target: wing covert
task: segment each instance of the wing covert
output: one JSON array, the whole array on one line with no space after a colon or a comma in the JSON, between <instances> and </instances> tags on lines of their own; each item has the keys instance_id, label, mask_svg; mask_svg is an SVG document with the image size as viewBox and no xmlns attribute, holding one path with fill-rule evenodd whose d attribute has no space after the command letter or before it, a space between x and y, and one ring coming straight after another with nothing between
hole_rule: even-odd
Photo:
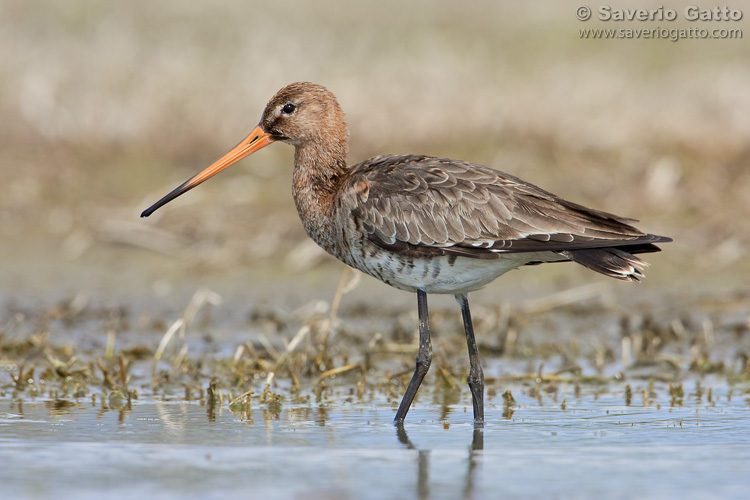
<instances>
[{"instance_id":1,"label":"wing covert","mask_svg":"<svg viewBox=\"0 0 750 500\"><path fill-rule=\"evenodd\" d=\"M344 190L342 202L361 223L374 243L395 251L418 247L420 252L453 253L480 258L494 258L500 253L538 251L561 251L584 248L625 245L654 240L628 223L634 221L572 203L515 177L484 166L452 160L417 155L403 156L376 156L355 166Z\"/></svg>"}]
</instances>

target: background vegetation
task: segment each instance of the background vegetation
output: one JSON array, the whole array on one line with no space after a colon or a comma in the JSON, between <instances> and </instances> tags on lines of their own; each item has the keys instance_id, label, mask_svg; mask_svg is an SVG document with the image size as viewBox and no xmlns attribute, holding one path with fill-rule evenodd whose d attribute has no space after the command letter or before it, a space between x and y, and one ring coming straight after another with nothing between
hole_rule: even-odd
<instances>
[{"instance_id":1,"label":"background vegetation","mask_svg":"<svg viewBox=\"0 0 750 500\"><path fill-rule=\"evenodd\" d=\"M209 2L72 0L64 2L0 1L0 176L0 276L5 296L53 297L86 289L91 293L164 296L190 275L213 286L235 286L249 293L279 279L338 280L338 266L306 240L290 197L291 148L282 144L267 149L144 221L137 217L144 207L225 152L256 124L265 103L276 90L291 81L310 80L329 86L347 112L352 140L350 161L354 163L374 154L413 152L454 157L486 164L522 177L567 198L641 220L644 229L676 238L660 255L650 256L649 284L668 290L675 285L737 287L748 270L746 255L750 234L750 47L746 40L581 40L578 28L652 26L659 23L610 24L575 19L576 2L565 1L544 5L491 1L464 3L437 1L357 3L288 1L263 3L232 0ZM572 265L523 272L522 287L546 283L567 286L593 277ZM661 2L680 11L680 2ZM265 285L247 287L248 278ZM747 27L746 19L730 27Z\"/></svg>"}]
</instances>

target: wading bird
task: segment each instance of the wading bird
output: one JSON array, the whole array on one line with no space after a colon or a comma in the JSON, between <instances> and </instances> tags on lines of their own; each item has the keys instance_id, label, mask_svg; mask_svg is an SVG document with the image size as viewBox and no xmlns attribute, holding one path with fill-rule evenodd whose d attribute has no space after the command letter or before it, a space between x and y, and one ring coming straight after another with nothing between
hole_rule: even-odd
<instances>
[{"instance_id":1,"label":"wading bird","mask_svg":"<svg viewBox=\"0 0 750 500\"><path fill-rule=\"evenodd\" d=\"M432 351L428 319L427 293L453 294L461 307L470 360L468 383L472 396L475 425L484 424L484 381L469 308L468 293L480 289L504 273L521 266L570 260L604 275L626 281L638 281L646 264L632 254L660 251L654 243L669 242L670 238L644 233L631 225L634 221L567 201L520 179L488 167L450 159L416 155L379 155L353 166L347 166L348 134L343 113L334 95L321 85L299 81L283 88L268 102L257 128L225 155L140 214L144 217L243 158L278 140L294 145L293 196L301 221L308 235L327 252L348 265L393 286L417 294L419 325L419 346L414 373L395 416L395 423L402 423L432 361Z\"/></svg>"}]
</instances>

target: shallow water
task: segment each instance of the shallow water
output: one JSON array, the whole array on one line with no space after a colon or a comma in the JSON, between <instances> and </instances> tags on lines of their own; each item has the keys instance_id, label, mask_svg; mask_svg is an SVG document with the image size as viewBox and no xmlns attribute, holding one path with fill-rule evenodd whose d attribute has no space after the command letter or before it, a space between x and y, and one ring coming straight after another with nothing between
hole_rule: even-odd
<instances>
[{"instance_id":1,"label":"shallow water","mask_svg":"<svg viewBox=\"0 0 750 500\"><path fill-rule=\"evenodd\" d=\"M504 496L535 498L745 498L750 484L750 402L745 388L730 388L717 382L708 402L705 389L699 398L686 383L685 397L674 406L666 388L657 385L654 396L644 402L637 388L631 405L627 405L619 385L598 393L587 387L575 398L572 387L564 387L565 406L548 398L532 399L520 385L513 389L517 403L509 416L500 396L490 399L484 431L473 430L469 400L446 406L418 400L402 430L392 424L395 409L388 403L290 404L275 413L262 405L240 416L224 409L211 414L200 402L141 400L120 411L105 409L90 400L65 403L43 400L0 400L0 475L5 498L130 498L142 495L148 498L215 498L239 495L249 498L498 498Z\"/></svg>"}]
</instances>

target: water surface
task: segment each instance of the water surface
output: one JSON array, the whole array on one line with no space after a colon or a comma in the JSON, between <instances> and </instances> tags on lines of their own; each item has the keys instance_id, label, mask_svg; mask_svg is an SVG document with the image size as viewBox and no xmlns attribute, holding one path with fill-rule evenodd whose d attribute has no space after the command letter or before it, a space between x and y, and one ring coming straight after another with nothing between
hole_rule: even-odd
<instances>
[{"instance_id":1,"label":"water surface","mask_svg":"<svg viewBox=\"0 0 750 500\"><path fill-rule=\"evenodd\" d=\"M576 399L569 386L564 409L550 399L534 400L519 385L511 416L499 396L488 403L488 420L483 431L474 431L468 399L447 407L418 401L403 429L393 425L394 406L386 403L357 403L285 405L278 413L263 406L238 415L224 409L211 414L200 402L143 400L119 411L105 409L89 400L65 403L44 400L14 401L7 397L0 400L0 478L7 498L132 498L141 495L150 498L225 498L232 495L254 498L519 498L744 498L750 486L750 412L747 393L724 386L712 387L712 401L688 395L675 407L664 387L656 386L656 397L626 406L620 386L604 391L583 390Z\"/></svg>"}]
</instances>

